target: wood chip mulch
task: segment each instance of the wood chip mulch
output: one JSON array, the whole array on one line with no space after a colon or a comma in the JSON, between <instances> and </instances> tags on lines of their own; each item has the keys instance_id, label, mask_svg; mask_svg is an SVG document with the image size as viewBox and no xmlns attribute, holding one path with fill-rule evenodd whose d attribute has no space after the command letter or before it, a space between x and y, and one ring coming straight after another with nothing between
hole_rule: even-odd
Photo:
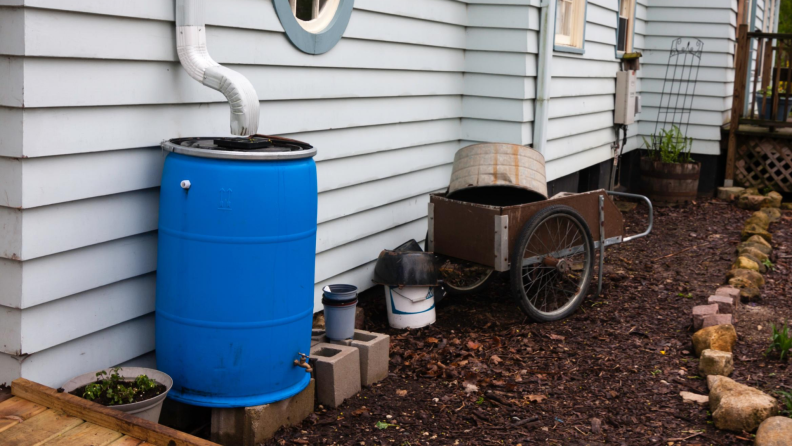
<instances>
[{"instance_id":1,"label":"wood chip mulch","mask_svg":"<svg viewBox=\"0 0 792 446\"><path fill-rule=\"evenodd\" d=\"M707 394L705 381L697 376L697 359L691 354L690 309L705 302L722 283L735 255L742 225L751 213L719 201L704 201L681 208L655 210L655 232L646 238L607 249L603 296L590 294L574 316L556 323L538 324L528 321L511 299L506 276L481 295L448 298L437 307L437 323L427 328L405 332L388 328L383 295L378 287L360 296L369 330L391 334L390 377L363 391L336 409L317 408L316 414L298 426L282 430L270 444L406 445L592 445L751 445L752 436L715 430L707 408L682 403L679 391ZM735 325L741 337L735 352L735 380L769 392L792 387L789 365L763 355L769 341L769 323L792 318L792 213L786 211L781 221L773 225L776 270L768 274L761 301L742 305ZM628 233L640 232L648 209L642 205L626 214Z\"/></svg>"}]
</instances>

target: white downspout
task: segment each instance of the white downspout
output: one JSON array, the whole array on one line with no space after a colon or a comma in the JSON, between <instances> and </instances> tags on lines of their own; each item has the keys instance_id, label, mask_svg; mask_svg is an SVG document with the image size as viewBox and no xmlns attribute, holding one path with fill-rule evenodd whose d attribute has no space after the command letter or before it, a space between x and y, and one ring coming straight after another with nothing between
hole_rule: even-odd
<instances>
[{"instance_id":1,"label":"white downspout","mask_svg":"<svg viewBox=\"0 0 792 446\"><path fill-rule=\"evenodd\" d=\"M211 58L206 47L205 10L205 0L176 0L177 51L181 64L191 77L208 87L223 93L230 103L231 111L231 134L236 135L248 135L257 134L260 109L260 103L255 89L248 79L239 73L220 65Z\"/></svg>"},{"instance_id":2,"label":"white downspout","mask_svg":"<svg viewBox=\"0 0 792 446\"><path fill-rule=\"evenodd\" d=\"M542 0L541 6L542 10L541 17L537 80L533 139L533 148L546 157L547 131L549 120L550 87L552 78L551 71L555 37L555 21L557 0Z\"/></svg>"}]
</instances>

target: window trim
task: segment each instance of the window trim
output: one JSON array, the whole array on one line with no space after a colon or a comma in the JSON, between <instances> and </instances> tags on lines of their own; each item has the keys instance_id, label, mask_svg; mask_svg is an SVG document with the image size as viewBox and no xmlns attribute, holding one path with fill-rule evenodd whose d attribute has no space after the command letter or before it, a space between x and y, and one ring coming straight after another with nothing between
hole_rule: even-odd
<instances>
[{"instance_id":1,"label":"window trim","mask_svg":"<svg viewBox=\"0 0 792 446\"><path fill-rule=\"evenodd\" d=\"M588 0L579 0L583 2L583 25L581 33L582 33L581 46L580 48L572 46L560 45L556 43L556 30L557 24L558 8L556 7L555 16L553 20L553 48L555 52L561 52L581 55L585 53L586 35L587 20L588 4ZM551 0L556 2L559 0Z\"/></svg>"},{"instance_id":2,"label":"window trim","mask_svg":"<svg viewBox=\"0 0 792 446\"><path fill-rule=\"evenodd\" d=\"M615 59L623 59L624 55L630 53L635 52L634 37L635 39L635 31L637 19L637 12L638 0L633 0L632 23L631 35L627 36L631 49L629 52L618 50L618 41L620 28L619 23L620 12L622 4L626 0L618 0L618 9L616 12L617 25L615 33L616 39L614 47Z\"/></svg>"},{"instance_id":3,"label":"window trim","mask_svg":"<svg viewBox=\"0 0 792 446\"><path fill-rule=\"evenodd\" d=\"M340 0L334 16L322 31L314 33L307 30L300 24L292 11L292 6L289 0L272 0L279 19L289 40L296 48L305 53L315 55L323 54L331 50L341 39L348 25L353 10L354 0Z\"/></svg>"}]
</instances>

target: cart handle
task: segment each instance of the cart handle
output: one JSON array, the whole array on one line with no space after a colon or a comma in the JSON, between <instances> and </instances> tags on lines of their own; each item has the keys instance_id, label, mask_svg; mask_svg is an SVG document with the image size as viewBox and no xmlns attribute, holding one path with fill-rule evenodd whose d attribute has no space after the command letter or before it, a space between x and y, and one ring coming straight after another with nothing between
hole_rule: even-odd
<instances>
[{"instance_id":1,"label":"cart handle","mask_svg":"<svg viewBox=\"0 0 792 446\"><path fill-rule=\"evenodd\" d=\"M650 199L647 197L642 195L611 191L607 191L607 194L612 195L643 200L648 205L649 209L648 220L648 228L643 232L639 234L623 238L622 242L626 242L640 238L644 237L650 234L653 228L653 206Z\"/></svg>"}]
</instances>

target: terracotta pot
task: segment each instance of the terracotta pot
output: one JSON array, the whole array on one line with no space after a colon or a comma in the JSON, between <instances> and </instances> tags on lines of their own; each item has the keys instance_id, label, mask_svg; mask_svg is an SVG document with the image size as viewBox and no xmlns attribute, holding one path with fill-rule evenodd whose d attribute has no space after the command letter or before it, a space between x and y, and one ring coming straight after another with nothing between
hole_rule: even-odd
<instances>
[{"instance_id":1,"label":"terracotta pot","mask_svg":"<svg viewBox=\"0 0 792 446\"><path fill-rule=\"evenodd\" d=\"M701 163L666 163L659 161L655 161L648 157L642 157L640 161L642 187L645 193L657 206L669 206L691 201L696 198L698 189L701 167Z\"/></svg>"},{"instance_id":2,"label":"terracotta pot","mask_svg":"<svg viewBox=\"0 0 792 446\"><path fill-rule=\"evenodd\" d=\"M171 377L164 373L153 369L134 367L123 367L117 373L125 380L133 380L140 375L145 375L159 384L164 385L166 388L164 392L148 400L129 404L117 405L107 407L117 410L157 423L159 419L160 413L165 399L173 384ZM91 372L74 378L66 383L62 387L65 392L69 393L81 387L96 381L96 372ZM112 369L105 369L108 375L112 373Z\"/></svg>"}]
</instances>

